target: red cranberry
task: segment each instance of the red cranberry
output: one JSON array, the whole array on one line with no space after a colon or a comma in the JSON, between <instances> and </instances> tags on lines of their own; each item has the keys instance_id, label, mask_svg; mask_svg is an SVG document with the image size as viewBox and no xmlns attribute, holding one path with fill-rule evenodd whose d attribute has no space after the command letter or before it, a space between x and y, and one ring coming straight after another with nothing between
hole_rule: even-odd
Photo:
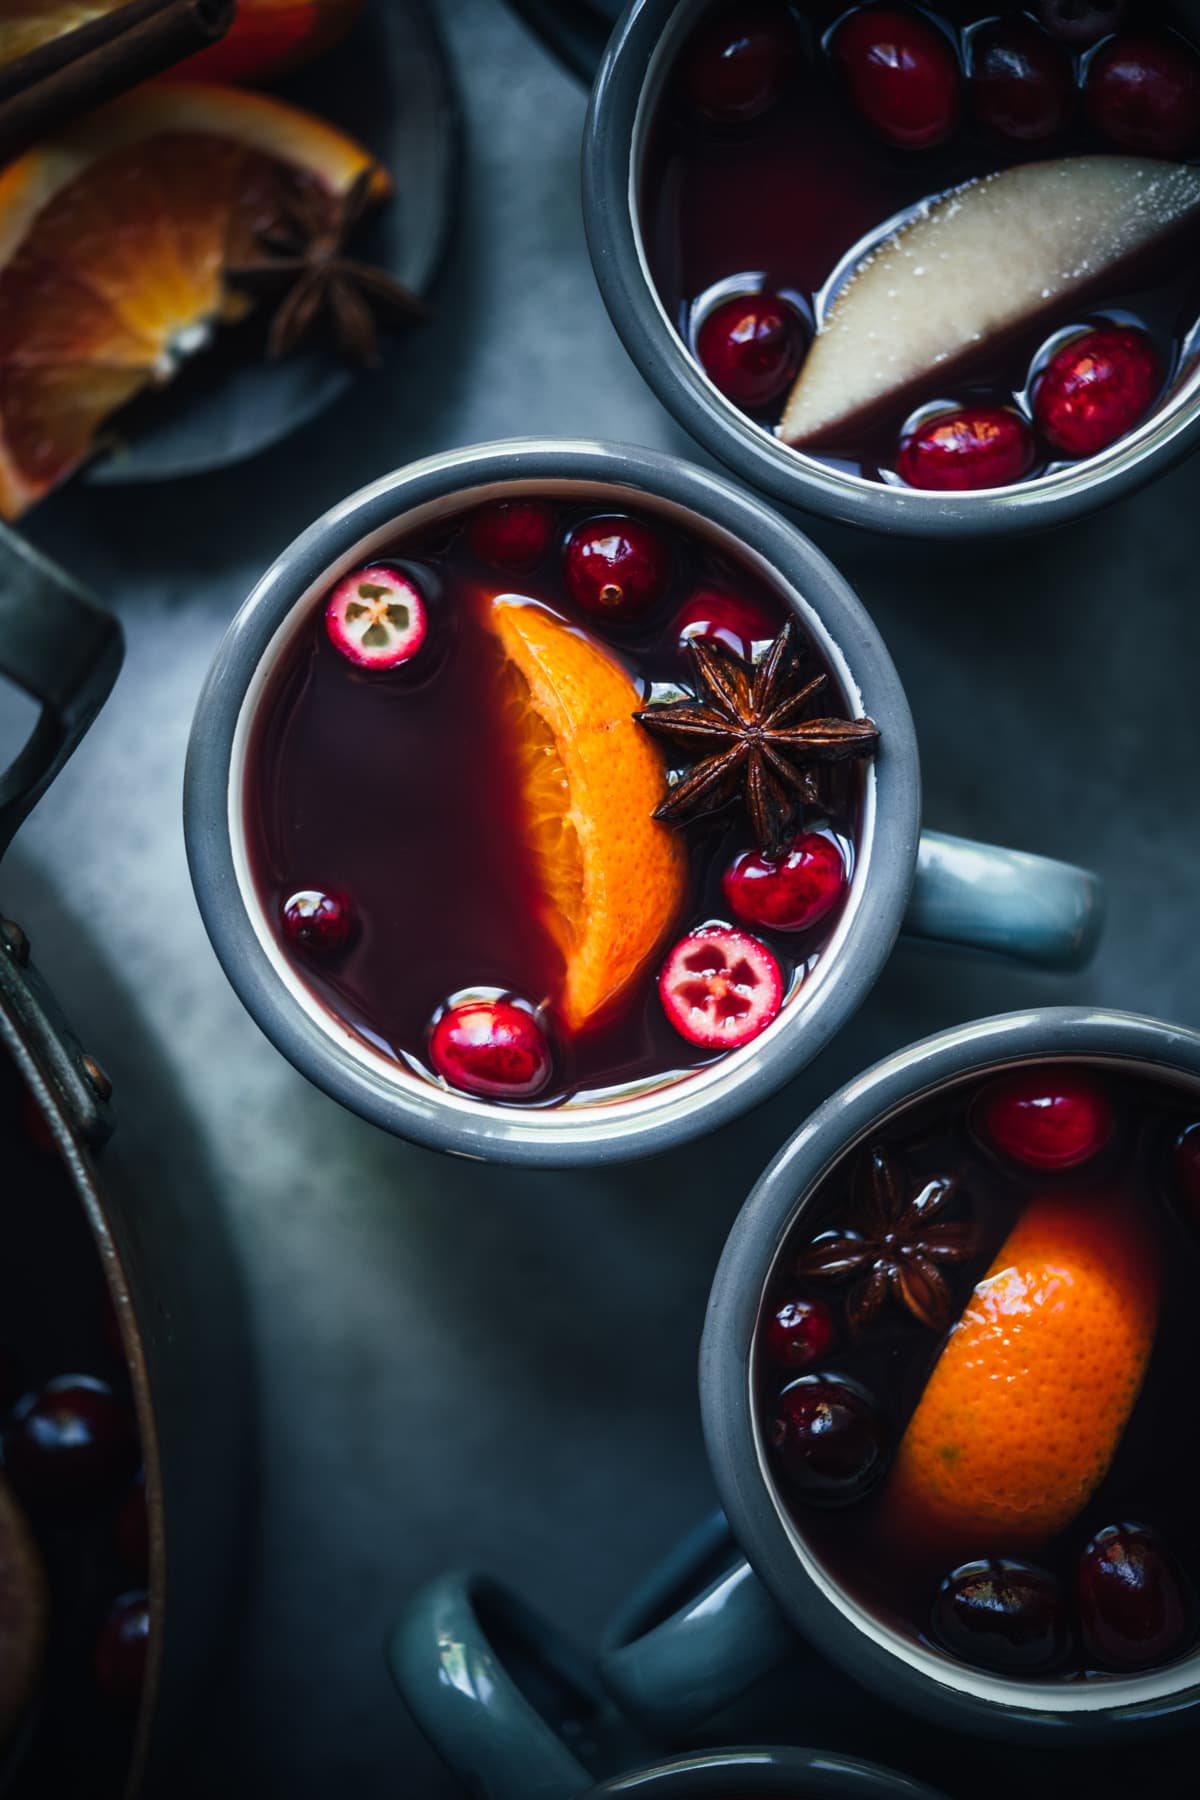
<instances>
[{"instance_id":1,"label":"red cranberry","mask_svg":"<svg viewBox=\"0 0 1200 1800\"><path fill-rule=\"evenodd\" d=\"M596 518L579 527L570 538L565 551L565 572L568 588L577 604L588 613L619 620L639 617L660 601L669 580L670 564L666 550L658 536L647 525L627 516L610 515Z\"/></svg>"},{"instance_id":2,"label":"red cranberry","mask_svg":"<svg viewBox=\"0 0 1200 1800\"><path fill-rule=\"evenodd\" d=\"M683 66L683 87L692 105L706 117L718 123L747 122L765 113L780 96L796 53L796 40L782 9L737 4L724 7L701 25L691 42Z\"/></svg>"},{"instance_id":3,"label":"red cranberry","mask_svg":"<svg viewBox=\"0 0 1200 1800\"><path fill-rule=\"evenodd\" d=\"M1059 41L1081 48L1093 45L1119 28L1126 11L1125 0L1040 0L1039 10L1044 26Z\"/></svg>"},{"instance_id":4,"label":"red cranberry","mask_svg":"<svg viewBox=\"0 0 1200 1800\"><path fill-rule=\"evenodd\" d=\"M140 1472L127 1492L118 1515L116 1531L118 1550L122 1560L131 1573L145 1580L149 1574L149 1525L144 1472Z\"/></svg>"},{"instance_id":5,"label":"red cranberry","mask_svg":"<svg viewBox=\"0 0 1200 1800\"><path fill-rule=\"evenodd\" d=\"M762 1032L777 1016L782 1005L783 983L779 964L768 948L753 937L730 927L713 925L702 928L679 940L668 956L659 976L659 995L668 1020L686 1041L708 1048L726 1050L746 1044Z\"/></svg>"},{"instance_id":6,"label":"red cranberry","mask_svg":"<svg viewBox=\"0 0 1200 1800\"><path fill-rule=\"evenodd\" d=\"M727 300L716 306L703 321L697 337L697 353L704 370L721 392L740 406L756 412L767 407L789 388L798 370L804 353L804 335L800 317L787 301L769 293L752 293Z\"/></svg>"},{"instance_id":7,"label":"red cranberry","mask_svg":"<svg viewBox=\"0 0 1200 1800\"><path fill-rule=\"evenodd\" d=\"M1032 399L1034 418L1048 442L1065 455L1078 458L1096 454L1126 434L1143 419L1161 391L1165 372L1156 348L1144 333L1132 327L1110 326L1091 330L1069 340L1054 354L1035 380Z\"/></svg>"},{"instance_id":8,"label":"red cranberry","mask_svg":"<svg viewBox=\"0 0 1200 1800\"><path fill-rule=\"evenodd\" d=\"M710 589L701 589L690 598L679 615L677 629L681 643L697 637L716 641L748 661L752 660L754 642L775 638L779 626L758 606L736 594Z\"/></svg>"},{"instance_id":9,"label":"red cranberry","mask_svg":"<svg viewBox=\"0 0 1200 1800\"><path fill-rule=\"evenodd\" d=\"M882 5L867 5L850 14L835 32L832 50L845 74L857 108L886 141L898 147L915 150L930 148L947 140L957 124L960 107L960 73L954 50L946 37L914 12Z\"/></svg>"},{"instance_id":10,"label":"red cranberry","mask_svg":"<svg viewBox=\"0 0 1200 1800\"><path fill-rule=\"evenodd\" d=\"M935 1600L933 1624L936 1635L947 1648L967 1662L1013 1675L1043 1673L1062 1659L1069 1642L1065 1603L1059 1583L1045 1571L1013 1560L980 1560L960 1567L944 1581Z\"/></svg>"},{"instance_id":11,"label":"red cranberry","mask_svg":"<svg viewBox=\"0 0 1200 1800\"><path fill-rule=\"evenodd\" d=\"M58 1144L51 1124L41 1105L30 1089L22 1088L20 1103L22 1122L26 1135L38 1153L58 1155Z\"/></svg>"},{"instance_id":12,"label":"red cranberry","mask_svg":"<svg viewBox=\"0 0 1200 1800\"><path fill-rule=\"evenodd\" d=\"M1105 1090L1092 1076L1080 1070L1035 1067L999 1079L987 1087L977 1103L980 1132L991 1144L1017 1162L1042 1170L1060 1171L1078 1167L1098 1154L1110 1140L1114 1123L1111 1105Z\"/></svg>"},{"instance_id":13,"label":"red cranberry","mask_svg":"<svg viewBox=\"0 0 1200 1800\"><path fill-rule=\"evenodd\" d=\"M438 1017L431 1036L430 1055L434 1068L450 1085L478 1097L493 1099L522 1099L534 1096L546 1085L552 1071L549 1044L535 1017L523 1007L506 1000L477 1000L451 1006Z\"/></svg>"},{"instance_id":14,"label":"red cranberry","mask_svg":"<svg viewBox=\"0 0 1200 1800\"><path fill-rule=\"evenodd\" d=\"M781 1365L795 1369L810 1368L823 1359L834 1341L835 1331L833 1316L829 1307L822 1301L799 1298L782 1303L770 1316L766 1328L766 1341L772 1357Z\"/></svg>"},{"instance_id":15,"label":"red cranberry","mask_svg":"<svg viewBox=\"0 0 1200 1800\"><path fill-rule=\"evenodd\" d=\"M357 666L376 671L387 670L412 660L428 633L424 601L414 582L400 571L383 565L371 565L346 577L336 585L326 605L325 624L329 639L342 656Z\"/></svg>"},{"instance_id":16,"label":"red cranberry","mask_svg":"<svg viewBox=\"0 0 1200 1800\"><path fill-rule=\"evenodd\" d=\"M1160 1538L1148 1528L1126 1524L1107 1528L1096 1535L1084 1550L1079 1567L1079 1596L1080 1618L1086 1652L1101 1666L1122 1672L1149 1668L1167 1661L1181 1648L1189 1626L1189 1605L1184 1580L1174 1558Z\"/></svg>"},{"instance_id":17,"label":"red cranberry","mask_svg":"<svg viewBox=\"0 0 1200 1800\"><path fill-rule=\"evenodd\" d=\"M903 436L897 460L897 472L910 487L939 492L977 491L1009 485L1021 480L1035 465L1035 443L1029 427L1020 415L1009 408L972 408L933 414Z\"/></svg>"},{"instance_id":18,"label":"red cranberry","mask_svg":"<svg viewBox=\"0 0 1200 1800\"><path fill-rule=\"evenodd\" d=\"M148 1595L143 1590L123 1594L114 1602L101 1628L95 1651L95 1672L97 1683L105 1698L119 1707L137 1705L144 1681L151 1625Z\"/></svg>"},{"instance_id":19,"label":"red cranberry","mask_svg":"<svg viewBox=\"0 0 1200 1800\"><path fill-rule=\"evenodd\" d=\"M846 870L838 845L819 833L798 834L786 856L774 862L755 849L738 854L723 876L723 890L728 905L738 918L746 923L787 931L807 930L828 916L841 899L846 888Z\"/></svg>"},{"instance_id":20,"label":"red cranberry","mask_svg":"<svg viewBox=\"0 0 1200 1800\"><path fill-rule=\"evenodd\" d=\"M1187 1128L1180 1136L1175 1146L1175 1173L1178 1192L1185 1215L1196 1227L1200 1229L1200 1123Z\"/></svg>"},{"instance_id":21,"label":"red cranberry","mask_svg":"<svg viewBox=\"0 0 1200 1800\"><path fill-rule=\"evenodd\" d=\"M35 1504L72 1510L85 1510L108 1498L128 1477L137 1460L137 1440L129 1410L104 1383L85 1376L73 1375L56 1379L19 1405L4 1435L4 1463L7 1471L23 1498Z\"/></svg>"},{"instance_id":22,"label":"red cranberry","mask_svg":"<svg viewBox=\"0 0 1200 1800\"><path fill-rule=\"evenodd\" d=\"M471 520L468 534L472 551L483 562L506 569L519 570L528 568L540 561L549 547L554 531L554 521L550 510L539 501L520 499L494 503L479 510Z\"/></svg>"},{"instance_id":23,"label":"red cranberry","mask_svg":"<svg viewBox=\"0 0 1200 1800\"><path fill-rule=\"evenodd\" d=\"M844 1504L859 1499L883 1473L886 1451L884 1431L876 1409L865 1394L844 1382L808 1375L788 1386L779 1398L768 1431L769 1443L790 1490L801 1500L822 1504Z\"/></svg>"},{"instance_id":24,"label":"red cranberry","mask_svg":"<svg viewBox=\"0 0 1200 1800\"><path fill-rule=\"evenodd\" d=\"M1074 74L1068 54L1030 20L998 21L982 28L972 42L971 90L975 112L980 121L1005 136L1021 142L1037 142L1054 136L1066 124L1075 96Z\"/></svg>"},{"instance_id":25,"label":"red cranberry","mask_svg":"<svg viewBox=\"0 0 1200 1800\"><path fill-rule=\"evenodd\" d=\"M341 950L350 939L354 923L352 910L346 898L315 890L299 890L284 903L282 914L284 935L292 945L321 956L331 955Z\"/></svg>"},{"instance_id":26,"label":"red cranberry","mask_svg":"<svg viewBox=\"0 0 1200 1800\"><path fill-rule=\"evenodd\" d=\"M1182 39L1173 35L1160 37L1120 37L1101 47L1088 68L1087 101L1093 124L1123 149L1174 159L1185 153L1200 135L1200 55Z\"/></svg>"}]
</instances>

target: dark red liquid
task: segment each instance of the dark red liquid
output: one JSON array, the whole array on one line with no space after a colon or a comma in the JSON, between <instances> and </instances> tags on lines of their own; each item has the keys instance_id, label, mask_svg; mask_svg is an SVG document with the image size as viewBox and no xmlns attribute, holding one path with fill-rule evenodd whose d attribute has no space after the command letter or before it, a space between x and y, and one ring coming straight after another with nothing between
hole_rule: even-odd
<instances>
[{"instance_id":1,"label":"dark red liquid","mask_svg":"<svg viewBox=\"0 0 1200 1800\"><path fill-rule=\"evenodd\" d=\"M553 1009L563 972L562 957L539 919L541 899L534 860L526 846L517 758L502 705L501 652L485 622L488 599L507 592L537 600L605 644L631 670L641 694L690 679L690 661L679 640L679 615L702 588L732 593L755 609L772 637L788 616L784 604L757 575L643 509L670 551L669 589L644 621L619 625L583 617L565 591L562 548L574 527L605 508L560 505L550 546L536 567L519 575L488 568L471 550L464 514L431 537L400 537L375 559L404 568L428 600L429 638L410 666L384 672L355 670L328 642L318 601L271 679L252 734L246 769L245 810L248 852L261 903L292 963L332 1011L383 1053L427 1073L430 1021L452 996L481 988L501 990L547 1010L555 1063L554 1080L532 1104L551 1103L690 1069L713 1057L683 1041L664 1016L655 983L662 954L648 965L599 1024L569 1035ZM722 870L751 839L743 810L732 807L686 828L690 878L677 932L728 915L721 893ZM280 907L300 887L348 895L359 922L356 936L335 959L323 962L289 947L279 932ZM863 780L858 767L845 765L827 772L828 809L802 821L836 836L850 870ZM836 925L836 912L808 933L758 933L775 953L792 988L814 967ZM848 710L831 679L819 712ZM822 666L808 645L804 665L817 674Z\"/></svg>"},{"instance_id":2,"label":"dark red liquid","mask_svg":"<svg viewBox=\"0 0 1200 1800\"><path fill-rule=\"evenodd\" d=\"M1113 1138L1094 1159L1074 1172L1046 1173L1023 1169L979 1140L971 1108L983 1084L978 1079L907 1109L840 1160L779 1255L763 1309L754 1369L765 1442L780 1394L797 1373L781 1366L767 1339L767 1322L784 1301L816 1297L833 1307L837 1339L813 1373L846 1378L866 1391L882 1413L887 1450L893 1456L947 1338L913 1319L894 1298L856 1335L844 1309L854 1283L797 1277L795 1263L820 1232L844 1226L853 1211L853 1180L859 1160L879 1143L902 1171L907 1196L935 1177L958 1176L961 1191L946 1216L974 1221L977 1249L969 1260L947 1271L957 1317L1034 1194L1111 1191L1125 1195L1161 1254L1162 1280L1156 1335L1146 1377L1106 1476L1076 1519L1054 1539L1032 1552L985 1532L967 1554L949 1554L937 1534L899 1528L889 1514L887 1477L867 1497L821 1508L796 1499L780 1466L773 1464L778 1495L806 1540L841 1585L891 1626L939 1648L930 1623L939 1586L953 1568L975 1558L1021 1558L1059 1579L1065 1598L1071 1646L1048 1678L1075 1680L1093 1674L1080 1642L1075 1594L1079 1558L1088 1541L1107 1526L1132 1521L1155 1529L1184 1570L1189 1636L1176 1655L1195 1644L1199 1622L1200 1538L1195 1526L1200 1484L1200 1414L1195 1397L1200 1345L1196 1300L1200 1271L1200 1235L1176 1173L1175 1143L1197 1116L1196 1101L1165 1084L1101 1071L1115 1106Z\"/></svg>"},{"instance_id":3,"label":"dark red liquid","mask_svg":"<svg viewBox=\"0 0 1200 1800\"><path fill-rule=\"evenodd\" d=\"M781 4L799 48L778 102L748 125L711 124L696 112L678 75L669 77L650 135L641 184L641 219L651 270L668 313L694 354L697 329L716 299L761 288L790 298L812 331L817 296L844 255L903 210L974 178L1021 163L1081 154L1126 154L1088 124L1081 97L1070 122L1055 138L1022 144L974 122L964 75L962 119L948 142L932 149L905 152L885 144L859 115L828 50L828 30L848 9L814 4L792 8ZM1031 330L1010 336L876 410L853 441L830 441L807 453L851 473L893 482L902 429L915 412L938 401L958 407L1014 406L1029 418L1027 391L1042 348L1061 330L1116 320L1149 333L1170 379L1200 315L1200 256L1194 234L1122 278L1115 291L1090 294L1043 316ZM935 9L919 9L950 37L965 68L972 25L999 15L1020 17L1021 7L963 7L951 18ZM1031 478L1063 463L1050 446L1039 441ZM785 396L754 418L770 432L780 419ZM1153 26L1162 9L1139 5L1132 30ZM1076 79L1084 80L1086 61L1075 58Z\"/></svg>"}]
</instances>

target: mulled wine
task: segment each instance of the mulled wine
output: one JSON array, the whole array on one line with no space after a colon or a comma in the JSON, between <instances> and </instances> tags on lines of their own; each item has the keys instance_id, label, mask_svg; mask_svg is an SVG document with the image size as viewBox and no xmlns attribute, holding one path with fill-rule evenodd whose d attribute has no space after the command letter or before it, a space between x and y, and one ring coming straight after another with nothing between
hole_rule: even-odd
<instances>
[{"instance_id":1,"label":"mulled wine","mask_svg":"<svg viewBox=\"0 0 1200 1800\"><path fill-rule=\"evenodd\" d=\"M1101 453L1142 424L1200 355L1200 49L1160 6L830 5L758 1L706 11L671 64L651 123L639 190L642 234L654 283L684 343L725 400L797 451L869 480L933 491L970 491L1027 482Z\"/></svg>"},{"instance_id":2,"label":"mulled wine","mask_svg":"<svg viewBox=\"0 0 1200 1800\"><path fill-rule=\"evenodd\" d=\"M1200 1128L1195 1094L1100 1063L1039 1062L958 1084L903 1109L848 1150L822 1182L778 1254L761 1312L753 1360L759 1434L777 1497L813 1554L843 1588L891 1628L965 1663L1006 1675L1076 1682L1155 1668L1192 1651L1200 1637L1200 1538L1195 1529L1200 1427L1190 1388L1200 1355L1195 1293L1200 1274Z\"/></svg>"},{"instance_id":3,"label":"mulled wine","mask_svg":"<svg viewBox=\"0 0 1200 1800\"><path fill-rule=\"evenodd\" d=\"M408 532L330 586L295 622L257 705L244 773L245 844L262 912L286 961L321 1003L365 1045L403 1071L490 1102L540 1106L632 1093L681 1076L752 1039L802 994L829 947L853 877L866 763L879 736L871 721L854 717L829 668L768 579L649 500L636 508L518 492Z\"/></svg>"}]
</instances>

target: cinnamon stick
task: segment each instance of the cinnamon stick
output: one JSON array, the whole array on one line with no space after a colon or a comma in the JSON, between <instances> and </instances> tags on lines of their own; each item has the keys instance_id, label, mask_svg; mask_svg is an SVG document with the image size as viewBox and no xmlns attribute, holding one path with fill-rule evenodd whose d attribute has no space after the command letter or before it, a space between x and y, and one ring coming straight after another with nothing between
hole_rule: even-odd
<instances>
[{"instance_id":1,"label":"cinnamon stick","mask_svg":"<svg viewBox=\"0 0 1200 1800\"><path fill-rule=\"evenodd\" d=\"M223 37L234 17L236 0L128 0L125 5L70 32L62 34L0 69L0 164L5 163L81 115Z\"/></svg>"}]
</instances>

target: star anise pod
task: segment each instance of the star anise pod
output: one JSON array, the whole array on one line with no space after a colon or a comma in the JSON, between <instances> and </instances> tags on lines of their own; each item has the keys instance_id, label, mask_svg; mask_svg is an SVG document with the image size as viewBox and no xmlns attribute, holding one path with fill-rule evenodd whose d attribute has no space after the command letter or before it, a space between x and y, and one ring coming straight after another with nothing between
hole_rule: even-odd
<instances>
[{"instance_id":1,"label":"star anise pod","mask_svg":"<svg viewBox=\"0 0 1200 1800\"><path fill-rule=\"evenodd\" d=\"M897 1169L883 1148L875 1145L858 1167L854 1205L848 1228L827 1231L818 1236L797 1262L797 1272L811 1279L856 1280L847 1298L847 1313L852 1329L862 1331L876 1318L890 1293L919 1321L939 1333L948 1328L954 1316L954 1300L942 1270L968 1260L976 1245L971 1222L940 1217L958 1195L959 1185L955 1177L938 1177L926 1182L912 1198L907 1198Z\"/></svg>"},{"instance_id":2,"label":"star anise pod","mask_svg":"<svg viewBox=\"0 0 1200 1800\"><path fill-rule=\"evenodd\" d=\"M275 218L257 233L256 244L265 253L226 271L228 278L257 292L286 289L269 328L268 353L274 360L288 354L308 335L320 317L329 317L337 342L347 355L368 366L378 365L376 312L392 323L412 324L430 316L425 301L387 273L346 255L346 244L370 205L372 169L364 169L342 196L333 196L314 182L280 174Z\"/></svg>"},{"instance_id":3,"label":"star anise pod","mask_svg":"<svg viewBox=\"0 0 1200 1800\"><path fill-rule=\"evenodd\" d=\"M870 718L805 717L828 681L823 673L805 681L795 652L793 627L789 621L758 663L752 666L714 641L697 636L688 641L695 677L695 698L644 709L633 715L643 726L692 752L698 760L671 788L653 816L674 824L721 806L742 791L758 844L766 855L777 858L787 849L797 800L819 805L821 794L814 765L872 755L880 735Z\"/></svg>"}]
</instances>

